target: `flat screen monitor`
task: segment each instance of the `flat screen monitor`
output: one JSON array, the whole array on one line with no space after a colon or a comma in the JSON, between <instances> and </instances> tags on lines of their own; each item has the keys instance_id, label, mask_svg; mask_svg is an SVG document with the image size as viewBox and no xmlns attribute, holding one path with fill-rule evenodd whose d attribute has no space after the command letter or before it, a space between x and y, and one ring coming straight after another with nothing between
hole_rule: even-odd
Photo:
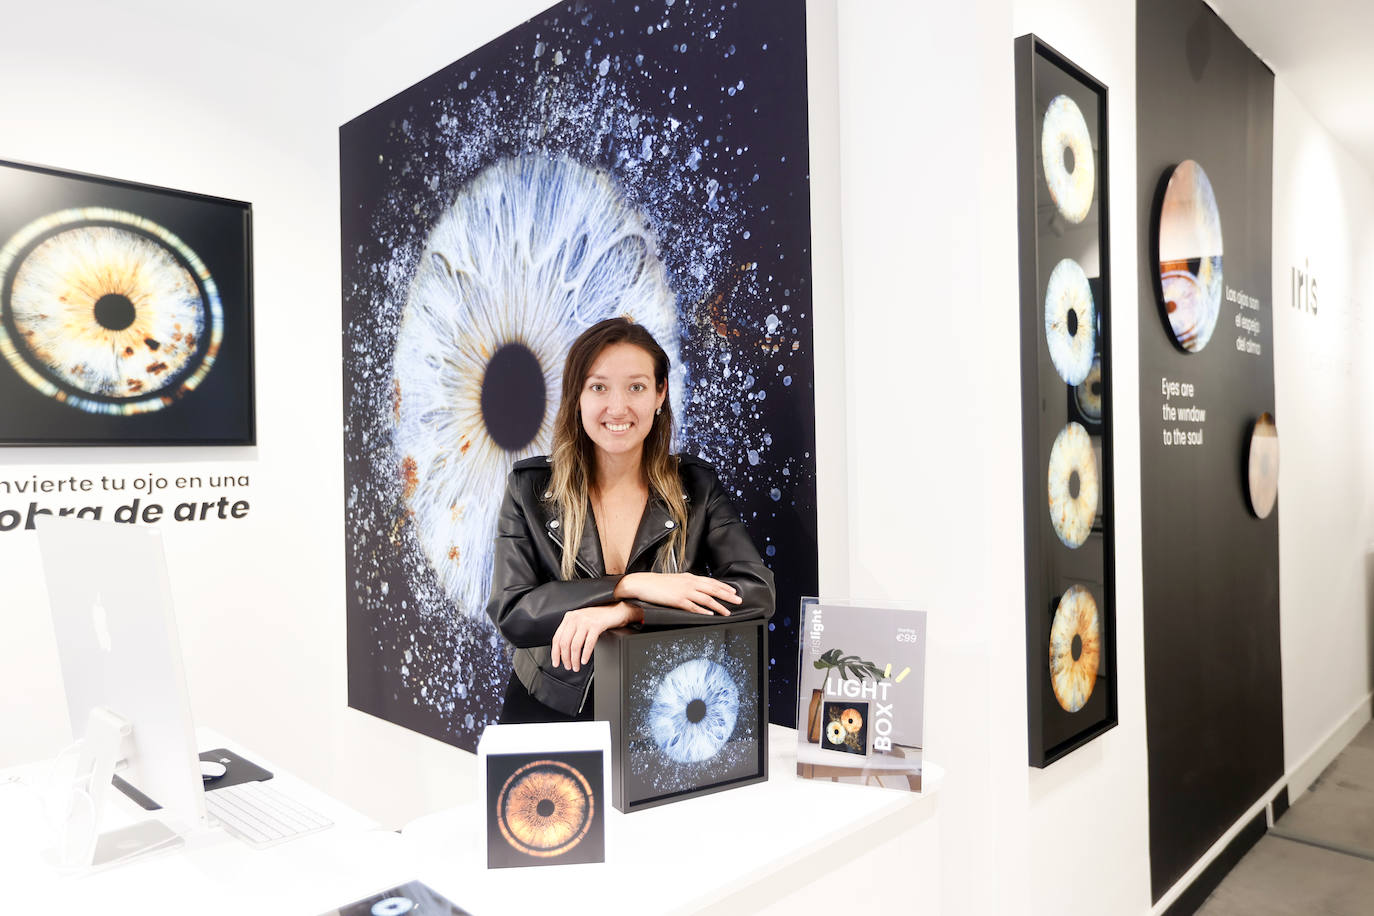
<instances>
[{"instance_id":1,"label":"flat screen monitor","mask_svg":"<svg viewBox=\"0 0 1374 916\"><path fill-rule=\"evenodd\" d=\"M117 774L163 809L160 818L178 833L193 829L205 820L205 803L190 702L176 627L161 534L157 529L70 517L42 516L36 524L73 736L82 738L93 707L104 707L133 726L120 751L123 765Z\"/></svg>"}]
</instances>

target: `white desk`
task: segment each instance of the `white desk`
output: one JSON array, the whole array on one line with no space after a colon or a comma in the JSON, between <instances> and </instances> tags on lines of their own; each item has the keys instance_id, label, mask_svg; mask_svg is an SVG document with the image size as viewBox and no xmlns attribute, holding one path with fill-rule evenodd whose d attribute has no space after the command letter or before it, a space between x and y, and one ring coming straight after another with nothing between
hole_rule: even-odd
<instances>
[{"instance_id":1,"label":"white desk","mask_svg":"<svg viewBox=\"0 0 1374 916\"><path fill-rule=\"evenodd\" d=\"M786 892L799 863L813 862L812 878L826 868L826 862L862 855L870 839L917 824L934 810L940 768L927 763L924 795L796 778L796 731L770 725L770 775L767 782L627 814L610 809L607 821L607 863L596 864L486 870L484 849L485 821L480 801L415 820L401 831L411 853L416 877L478 916L539 911L578 914L693 912L717 904L758 885L775 881L779 896Z\"/></svg>"},{"instance_id":2,"label":"white desk","mask_svg":"<svg viewBox=\"0 0 1374 916\"><path fill-rule=\"evenodd\" d=\"M155 914L312 916L418 878L477 916L532 913L591 914L692 912L764 889L772 896L783 896L797 884L863 855L885 837L912 828L934 812L940 770L927 763L924 794L797 779L795 730L770 725L770 777L767 782L624 815L612 808L607 817L607 864L487 870L485 866L483 809L479 801L415 820L400 834L379 829L375 823L261 757L205 729L197 730L201 748L226 747L275 772L274 786L334 820L334 828L260 851L215 829L192 834L183 848L84 876L61 876L42 862L43 827L37 785L46 777L46 766L0 770L0 894L6 913ZM16 775L28 782L5 782Z\"/></svg>"},{"instance_id":3,"label":"white desk","mask_svg":"<svg viewBox=\"0 0 1374 916\"><path fill-rule=\"evenodd\" d=\"M413 877L399 834L379 829L375 823L258 755L207 729L197 729L199 748L226 747L274 772L273 786L333 820L333 828L262 850L254 849L218 829L202 829L187 837L186 846L88 875L63 876L42 861L42 846L50 841L44 825L39 792L48 775L47 763L0 771L0 893L4 912L82 914L260 914L312 916ZM124 817L142 816L140 810L116 791L107 803Z\"/></svg>"}]
</instances>

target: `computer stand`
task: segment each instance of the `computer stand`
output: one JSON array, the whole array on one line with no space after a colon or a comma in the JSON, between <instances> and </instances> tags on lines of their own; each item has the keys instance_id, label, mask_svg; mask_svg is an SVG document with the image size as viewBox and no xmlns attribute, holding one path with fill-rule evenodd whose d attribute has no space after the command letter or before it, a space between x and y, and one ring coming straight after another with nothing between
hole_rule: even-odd
<instances>
[{"instance_id":1,"label":"computer stand","mask_svg":"<svg viewBox=\"0 0 1374 916\"><path fill-rule=\"evenodd\" d=\"M58 826L57 847L45 851L45 858L62 870L98 870L118 864L148 853L175 848L185 844L182 836L153 817L125 827L100 832L100 827L106 795L113 789L111 781L120 760L123 743L131 738L133 729L128 721L104 707L93 707L89 716L69 794L65 800L65 816Z\"/></svg>"}]
</instances>

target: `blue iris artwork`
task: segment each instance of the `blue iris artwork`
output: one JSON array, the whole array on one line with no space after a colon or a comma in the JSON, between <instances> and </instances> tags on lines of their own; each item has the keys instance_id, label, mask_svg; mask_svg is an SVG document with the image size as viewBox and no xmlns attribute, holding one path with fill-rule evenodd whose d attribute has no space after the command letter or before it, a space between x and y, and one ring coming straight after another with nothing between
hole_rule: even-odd
<instances>
[{"instance_id":1,"label":"blue iris artwork","mask_svg":"<svg viewBox=\"0 0 1374 916\"><path fill-rule=\"evenodd\" d=\"M552 7L345 124L340 130L344 425L344 488L349 705L468 750L498 713L511 669L510 648L486 616L497 516L506 475L515 461L550 452L567 348L584 329L602 318L624 314L649 329L671 357L669 393L677 426L674 450L711 462L778 584L776 617L770 622L772 708L786 725L795 713L798 602L818 588L805 8L804 0L569 0Z\"/></svg>"},{"instance_id":2,"label":"blue iris artwork","mask_svg":"<svg viewBox=\"0 0 1374 916\"><path fill-rule=\"evenodd\" d=\"M695 658L680 665L663 677L649 712L649 726L658 747L670 758L681 763L696 763L711 758L723 748L733 732L739 708L739 692L728 670L706 658Z\"/></svg>"},{"instance_id":3,"label":"blue iris artwork","mask_svg":"<svg viewBox=\"0 0 1374 916\"><path fill-rule=\"evenodd\" d=\"M663 632L657 639L638 641L628 662L626 784L628 798L634 802L663 798L755 775L759 772L765 698L762 691L763 664L757 631L721 630L710 626Z\"/></svg>"}]
</instances>

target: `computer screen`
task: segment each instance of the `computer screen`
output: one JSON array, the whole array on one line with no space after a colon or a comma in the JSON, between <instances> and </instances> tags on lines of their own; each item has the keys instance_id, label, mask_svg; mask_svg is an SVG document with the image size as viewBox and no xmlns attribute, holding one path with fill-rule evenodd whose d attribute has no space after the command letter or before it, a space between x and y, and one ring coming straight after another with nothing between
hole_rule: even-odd
<instances>
[{"instance_id":1,"label":"computer screen","mask_svg":"<svg viewBox=\"0 0 1374 916\"><path fill-rule=\"evenodd\" d=\"M164 809L160 817L178 833L198 826L205 818L205 804L190 703L173 610L173 604L160 531L152 528L68 517L42 516L36 524L73 736L83 737L92 707L103 706L132 725L132 734L124 740L121 755L127 764L117 774Z\"/></svg>"}]
</instances>

